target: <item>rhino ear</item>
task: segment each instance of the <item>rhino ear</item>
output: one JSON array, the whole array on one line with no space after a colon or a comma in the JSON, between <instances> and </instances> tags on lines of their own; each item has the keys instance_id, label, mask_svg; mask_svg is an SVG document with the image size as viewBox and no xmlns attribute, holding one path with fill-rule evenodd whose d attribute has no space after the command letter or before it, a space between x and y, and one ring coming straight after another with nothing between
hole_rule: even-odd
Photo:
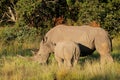
<instances>
[{"instance_id":1,"label":"rhino ear","mask_svg":"<svg viewBox=\"0 0 120 80\"><path fill-rule=\"evenodd\" d=\"M47 37L45 37L41 40L43 40L43 43L47 42Z\"/></svg>"},{"instance_id":2,"label":"rhino ear","mask_svg":"<svg viewBox=\"0 0 120 80\"><path fill-rule=\"evenodd\" d=\"M56 46L56 43L52 42L52 45L55 46Z\"/></svg>"}]
</instances>

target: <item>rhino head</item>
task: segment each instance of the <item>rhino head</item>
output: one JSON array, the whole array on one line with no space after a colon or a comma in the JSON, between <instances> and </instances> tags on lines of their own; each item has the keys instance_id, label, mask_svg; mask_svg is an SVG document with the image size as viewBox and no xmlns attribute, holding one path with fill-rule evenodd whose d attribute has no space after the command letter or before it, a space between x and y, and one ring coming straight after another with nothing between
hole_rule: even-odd
<instances>
[{"instance_id":1,"label":"rhino head","mask_svg":"<svg viewBox=\"0 0 120 80\"><path fill-rule=\"evenodd\" d=\"M39 49L34 57L34 60L38 62L44 64L42 63L47 63L47 61L51 52L53 52L53 50L52 45L50 41L48 41L47 37L44 37L40 43L40 49Z\"/></svg>"}]
</instances>

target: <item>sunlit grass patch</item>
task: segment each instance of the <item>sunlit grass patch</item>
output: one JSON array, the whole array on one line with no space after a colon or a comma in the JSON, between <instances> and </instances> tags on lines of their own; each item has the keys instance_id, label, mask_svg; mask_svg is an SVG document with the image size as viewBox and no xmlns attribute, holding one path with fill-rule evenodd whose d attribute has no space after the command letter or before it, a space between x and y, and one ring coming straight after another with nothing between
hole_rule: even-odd
<instances>
[{"instance_id":1,"label":"sunlit grass patch","mask_svg":"<svg viewBox=\"0 0 120 80\"><path fill-rule=\"evenodd\" d=\"M8 57L6 58L2 58L0 61L0 80L55 80L53 79L60 80L91 80L118 80L120 77L119 72L120 74L120 64L116 61L112 64L101 65L98 61L93 61L92 63L89 61L83 64L79 64L76 66L70 69L63 68L59 68L56 63L52 63L47 65L41 65L36 62L26 60L16 57Z\"/></svg>"},{"instance_id":2,"label":"sunlit grass patch","mask_svg":"<svg viewBox=\"0 0 120 80\"><path fill-rule=\"evenodd\" d=\"M28 59L24 59L17 57L7 57L3 59L0 61L1 64L0 69L1 73L0 71L0 80L53 80L55 77L55 73L57 69L57 65L56 64L44 65L40 65L39 63L32 61L26 60ZM27 56L26 58L28 58Z\"/></svg>"},{"instance_id":3,"label":"sunlit grass patch","mask_svg":"<svg viewBox=\"0 0 120 80\"><path fill-rule=\"evenodd\" d=\"M97 52L91 56L84 57L79 59L79 64L74 67L69 69L63 68L59 68L57 65L57 63L54 58L54 54L50 56L49 60L49 64L47 65L40 65L39 63L26 59L29 58L31 55L32 57L30 49L35 48L39 48L39 44L38 42L30 43L20 43L16 41L7 45L4 45L2 44L3 42L0 43L0 80L119 80L120 78L120 42L120 38L118 38L113 40L113 49L112 53L111 53L114 59L114 63L111 64L101 65L99 61L100 56L99 55ZM24 58L19 57L16 55L20 55L24 57Z\"/></svg>"},{"instance_id":4,"label":"sunlit grass patch","mask_svg":"<svg viewBox=\"0 0 120 80\"><path fill-rule=\"evenodd\" d=\"M113 41L113 48L112 55L115 61L116 59L120 64L120 37L116 37L118 38L113 39L112 43Z\"/></svg>"}]
</instances>

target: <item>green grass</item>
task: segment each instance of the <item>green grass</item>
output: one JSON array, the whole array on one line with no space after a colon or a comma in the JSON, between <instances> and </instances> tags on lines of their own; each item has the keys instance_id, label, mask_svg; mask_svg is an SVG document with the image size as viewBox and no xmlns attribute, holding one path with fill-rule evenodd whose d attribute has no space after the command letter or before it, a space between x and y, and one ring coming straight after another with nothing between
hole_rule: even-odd
<instances>
[{"instance_id":1,"label":"green grass","mask_svg":"<svg viewBox=\"0 0 120 80\"><path fill-rule=\"evenodd\" d=\"M15 56L18 54L19 54L27 58L32 55L31 54L30 49L35 48L39 48L39 43L36 43L36 42L28 44L26 43L21 44L17 42L12 43L8 45L7 46L2 44L2 42L1 41L0 48L0 80L119 80L120 78L120 42L120 37L118 37L113 40L113 50L112 55L114 59L114 63L110 64L102 65L99 63L99 56L97 52L96 51L94 55L83 58L81 58L78 65L74 67L69 70L64 68L58 68L56 61L52 58L50 58L51 62L47 65L41 65L33 61L31 61Z\"/></svg>"}]
</instances>

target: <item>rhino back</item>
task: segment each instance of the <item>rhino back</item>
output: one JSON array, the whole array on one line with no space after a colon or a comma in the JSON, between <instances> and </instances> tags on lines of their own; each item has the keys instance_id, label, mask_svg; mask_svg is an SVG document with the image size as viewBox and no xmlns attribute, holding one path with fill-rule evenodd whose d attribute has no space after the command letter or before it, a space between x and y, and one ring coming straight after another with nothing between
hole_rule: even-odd
<instances>
[{"instance_id":1,"label":"rhino back","mask_svg":"<svg viewBox=\"0 0 120 80\"><path fill-rule=\"evenodd\" d=\"M101 28L94 28L87 25L81 26L69 26L63 25L59 25L55 27L48 32L45 36L48 37L48 41L50 41L54 43L57 43L61 41L70 40L75 42L78 43L81 50L81 54L84 53L82 56L85 56L91 53L95 50L94 40L96 36L97 35L103 31L105 31Z\"/></svg>"}]
</instances>

